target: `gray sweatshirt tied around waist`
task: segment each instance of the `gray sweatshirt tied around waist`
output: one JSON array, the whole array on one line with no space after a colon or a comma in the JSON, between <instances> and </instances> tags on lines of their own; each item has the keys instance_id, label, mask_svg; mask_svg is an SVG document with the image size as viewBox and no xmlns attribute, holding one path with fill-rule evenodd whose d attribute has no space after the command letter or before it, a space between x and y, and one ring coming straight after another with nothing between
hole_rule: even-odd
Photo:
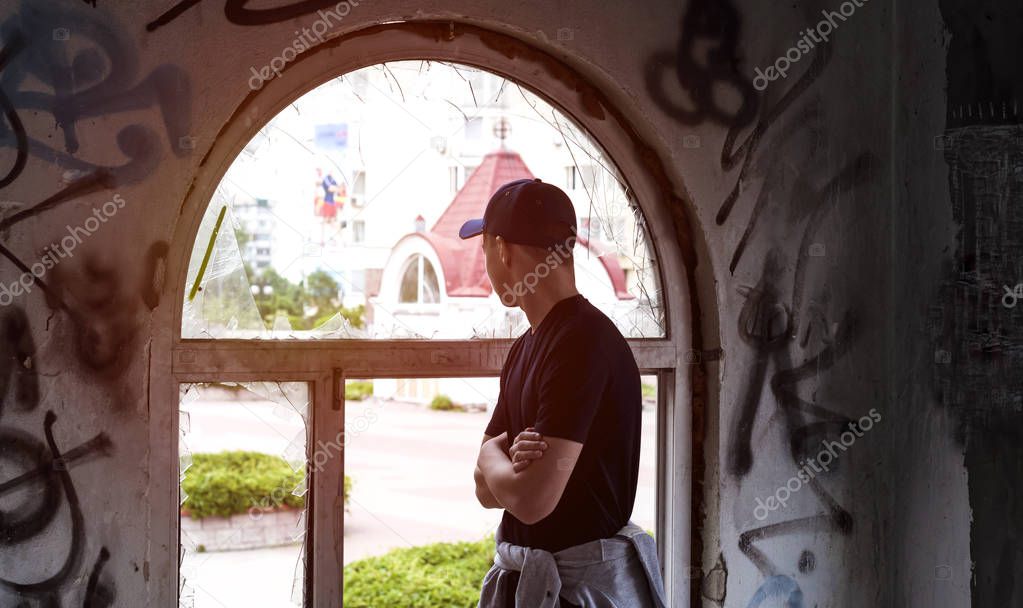
<instances>
[{"instance_id":1,"label":"gray sweatshirt tied around waist","mask_svg":"<svg viewBox=\"0 0 1023 608\"><path fill-rule=\"evenodd\" d=\"M514 591L514 608L560 608L562 596L566 601L589 608L667 608L654 537L630 520L614 537L593 540L552 553L545 550L519 546L503 540L497 531L495 562L484 578L478 608L513 608L504 604L504 598L511 593L507 587L515 584L513 572L519 572L517 585Z\"/></svg>"}]
</instances>

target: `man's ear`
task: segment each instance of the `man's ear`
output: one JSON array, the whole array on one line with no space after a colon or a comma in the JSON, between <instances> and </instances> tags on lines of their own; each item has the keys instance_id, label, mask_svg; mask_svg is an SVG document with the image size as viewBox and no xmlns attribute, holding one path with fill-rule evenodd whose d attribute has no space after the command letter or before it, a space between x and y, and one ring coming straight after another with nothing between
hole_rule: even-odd
<instances>
[{"instance_id":1,"label":"man's ear","mask_svg":"<svg viewBox=\"0 0 1023 608\"><path fill-rule=\"evenodd\" d=\"M502 236L498 235L495 237L499 258L505 267L510 267L512 254L510 245Z\"/></svg>"}]
</instances>

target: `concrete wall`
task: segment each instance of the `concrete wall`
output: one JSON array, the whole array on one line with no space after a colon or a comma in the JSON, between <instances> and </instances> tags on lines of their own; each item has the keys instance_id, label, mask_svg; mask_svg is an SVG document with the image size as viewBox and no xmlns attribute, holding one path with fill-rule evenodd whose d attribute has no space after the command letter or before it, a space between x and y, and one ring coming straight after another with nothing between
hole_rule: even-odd
<instances>
[{"instance_id":1,"label":"concrete wall","mask_svg":"<svg viewBox=\"0 0 1023 608\"><path fill-rule=\"evenodd\" d=\"M694 384L706 373L707 400L697 414L700 556L691 573L706 606L981 606L1018 604L1021 567L1019 309L1000 308L1001 285L1022 282L1018 198L1020 140L1013 129L1018 93L1019 10L983 2L897 3L861 0L848 15L832 16L830 37L791 62L787 76L764 82L753 78L797 43L840 3L815 0L794 4L693 0L686 2L400 2L365 0L329 32L339 36L382 21L444 19L473 23L518 37L583 72L634 121L661 165L693 232L680 235L696 276L699 349L724 355L699 357ZM228 121L269 119L251 99L250 80L316 19L312 1L258 3L262 13L239 0L207 0L192 6L161 1L8 0L1 5L0 103L7 118L0 125L0 281L7 287L35 268L39 280L0 302L0 605L134 606L173 595L175 551L151 536L151 513L174 513L173 494L153 485L151 437L176 431L155 426L147 387L168 372L153 345L155 313L174 304L181 287L164 282L166 260L186 195L201 165L215 140ZM977 214L983 204L994 210L994 221Z\"/></svg>"},{"instance_id":2,"label":"concrete wall","mask_svg":"<svg viewBox=\"0 0 1023 608\"><path fill-rule=\"evenodd\" d=\"M301 519L301 510L294 509L261 511L253 509L247 513L226 517L208 517L200 519L189 517L181 517L181 531L184 539L186 534L193 551L226 551L268 547L295 544L304 532Z\"/></svg>"},{"instance_id":3,"label":"concrete wall","mask_svg":"<svg viewBox=\"0 0 1023 608\"><path fill-rule=\"evenodd\" d=\"M1020 366L1023 311L1005 296L1023 281L1023 208L1020 204L1023 181L1023 72L1015 59L1022 49L1023 9L1018 3L992 1L970 3L953 0L926 7L906 7L900 21L900 71L896 118L901 141L897 148L896 299L900 302L896 344L897 405L906 411L906 425L890 447L897 465L895 512L889 525L899 548L890 556L899 573L896 603L912 601L939 606L1019 605L1023 600L1023 500L1023 374Z\"/></svg>"}]
</instances>

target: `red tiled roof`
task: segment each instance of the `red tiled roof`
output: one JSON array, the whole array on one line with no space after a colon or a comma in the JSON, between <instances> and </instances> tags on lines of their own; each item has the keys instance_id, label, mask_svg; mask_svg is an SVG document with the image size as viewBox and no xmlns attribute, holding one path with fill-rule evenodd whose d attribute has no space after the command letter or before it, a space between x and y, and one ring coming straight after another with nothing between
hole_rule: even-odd
<instances>
[{"instance_id":1,"label":"red tiled roof","mask_svg":"<svg viewBox=\"0 0 1023 608\"><path fill-rule=\"evenodd\" d=\"M534 177L518 153L501 150L487 154L434 225L426 235L437 251L444 270L447 295L488 297L492 290L485 268L484 256L478 239L462 240L457 234L465 220L482 217L490 197L501 185L514 180Z\"/></svg>"},{"instance_id":2,"label":"red tiled roof","mask_svg":"<svg viewBox=\"0 0 1023 608\"><path fill-rule=\"evenodd\" d=\"M518 153L502 150L487 154L434 225L428 232L418 234L430 242L436 250L443 269L448 296L488 297L492 289L485 267L485 259L478 239L463 240L458 235L459 229L467 219L482 217L490 197L502 184L519 179L535 178ZM611 250L598 241L590 242L580 237L579 244L598 255L610 279L616 295L620 299L634 298L626 289L624 273L613 254L604 255Z\"/></svg>"},{"instance_id":3,"label":"red tiled roof","mask_svg":"<svg viewBox=\"0 0 1023 608\"><path fill-rule=\"evenodd\" d=\"M525 178L533 180L534 176L517 153L505 150L488 153L473 173L467 178L466 182L430 231L445 237L458 238L458 232L463 223L468 219L481 217L492 194L502 185L508 182Z\"/></svg>"}]
</instances>

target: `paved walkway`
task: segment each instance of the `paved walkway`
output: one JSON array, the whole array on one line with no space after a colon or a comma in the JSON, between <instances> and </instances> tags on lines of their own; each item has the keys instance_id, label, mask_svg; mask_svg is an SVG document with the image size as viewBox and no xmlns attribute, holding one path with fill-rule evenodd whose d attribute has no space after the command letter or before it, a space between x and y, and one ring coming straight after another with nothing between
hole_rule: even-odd
<instances>
[{"instance_id":1,"label":"paved walkway","mask_svg":"<svg viewBox=\"0 0 1023 608\"><path fill-rule=\"evenodd\" d=\"M483 509L474 494L473 470L483 430L491 416L487 413L433 411L422 405L378 400L346 403L346 428L352 429L346 438L345 471L354 480L344 530L344 560L345 564L395 548L438 542L479 539L496 528L502 513L500 509ZM250 606L289 606L291 584L301 547L297 546L271 549L197 554L186 557L185 571L193 571L190 582L196 590L195 608ZM188 404L192 435L188 440L193 452L246 448L281 454L301 427L301 420L283 418L266 402L205 402L201 400ZM654 529L655 418L652 406L644 411L643 444L640 478L633 518L642 527Z\"/></svg>"}]
</instances>

